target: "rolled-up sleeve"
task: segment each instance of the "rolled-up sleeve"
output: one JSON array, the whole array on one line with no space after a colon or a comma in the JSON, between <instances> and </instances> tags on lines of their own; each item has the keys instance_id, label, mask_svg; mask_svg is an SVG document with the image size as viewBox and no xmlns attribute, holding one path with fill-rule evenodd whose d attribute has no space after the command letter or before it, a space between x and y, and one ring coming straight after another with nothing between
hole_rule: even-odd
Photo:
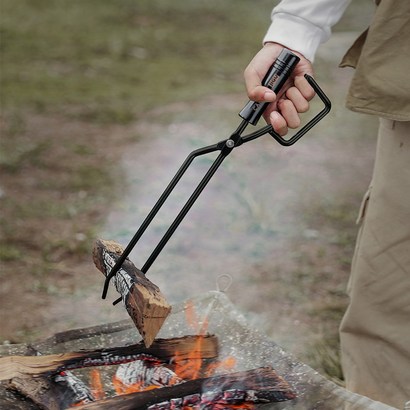
<instances>
[{"instance_id":1,"label":"rolled-up sleeve","mask_svg":"<svg viewBox=\"0 0 410 410\"><path fill-rule=\"evenodd\" d=\"M272 22L263 40L265 42L274 42L279 43L291 49L299 52L313 62L316 51L320 44L326 42L329 38L331 34L331 27L339 21L351 0L283 0L273 9L271 17Z\"/></svg>"}]
</instances>

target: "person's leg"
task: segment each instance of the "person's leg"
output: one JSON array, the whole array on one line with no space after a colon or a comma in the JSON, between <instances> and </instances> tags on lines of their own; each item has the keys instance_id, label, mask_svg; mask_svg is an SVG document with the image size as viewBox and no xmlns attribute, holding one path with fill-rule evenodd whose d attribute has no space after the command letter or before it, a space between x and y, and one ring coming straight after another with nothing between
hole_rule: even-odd
<instances>
[{"instance_id":1,"label":"person's leg","mask_svg":"<svg viewBox=\"0 0 410 410\"><path fill-rule=\"evenodd\" d=\"M410 400L410 122L396 122L382 119L380 123L377 150L372 182L362 212L363 218L357 241L348 288L350 303L340 327L342 362L347 389L398 408L403 409L406 401Z\"/></svg>"}]
</instances>

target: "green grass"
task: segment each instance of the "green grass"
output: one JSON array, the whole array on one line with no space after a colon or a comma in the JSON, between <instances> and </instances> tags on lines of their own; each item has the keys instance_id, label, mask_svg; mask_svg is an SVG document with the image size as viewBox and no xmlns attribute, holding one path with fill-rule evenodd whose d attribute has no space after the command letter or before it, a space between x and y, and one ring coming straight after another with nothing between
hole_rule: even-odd
<instances>
[{"instance_id":1,"label":"green grass","mask_svg":"<svg viewBox=\"0 0 410 410\"><path fill-rule=\"evenodd\" d=\"M124 123L160 103L198 98L209 93L243 90L242 72L250 58L260 46L260 40L269 21L271 2L263 0L255 8L246 0L209 1L205 2L182 0L171 1L131 0L18 0L2 0L1 35L2 72L1 79L3 107L8 109L26 107L42 111L56 110L63 112L71 105L82 105L81 117L88 120Z\"/></svg>"}]
</instances>

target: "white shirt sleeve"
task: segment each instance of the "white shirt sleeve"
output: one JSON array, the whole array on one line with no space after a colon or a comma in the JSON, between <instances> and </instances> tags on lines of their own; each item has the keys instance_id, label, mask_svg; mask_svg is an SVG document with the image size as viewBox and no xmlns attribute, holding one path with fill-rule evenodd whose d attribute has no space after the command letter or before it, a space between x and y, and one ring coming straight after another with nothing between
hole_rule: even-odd
<instances>
[{"instance_id":1,"label":"white shirt sleeve","mask_svg":"<svg viewBox=\"0 0 410 410\"><path fill-rule=\"evenodd\" d=\"M271 17L272 22L263 40L264 43L269 42L275 42L283 45L304 55L308 60L313 61L316 51L320 44L326 42L329 38L331 34L331 27L339 21L351 0L283 0L273 9Z\"/></svg>"}]
</instances>

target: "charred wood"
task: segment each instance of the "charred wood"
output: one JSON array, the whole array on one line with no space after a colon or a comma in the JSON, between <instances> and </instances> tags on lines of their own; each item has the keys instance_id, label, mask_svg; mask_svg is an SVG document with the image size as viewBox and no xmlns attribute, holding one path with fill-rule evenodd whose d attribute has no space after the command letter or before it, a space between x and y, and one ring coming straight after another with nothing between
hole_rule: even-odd
<instances>
[{"instance_id":1,"label":"charred wood","mask_svg":"<svg viewBox=\"0 0 410 410\"><path fill-rule=\"evenodd\" d=\"M104 349L38 356L7 356L0 359L0 380L8 380L15 377L24 378L54 373L64 370L71 370L84 367L108 365L131 362L137 359L142 355L149 355L166 362L175 357L178 352L178 360L195 359L199 356L203 359L215 359L218 355L218 342L215 336L210 335L206 336L187 336L179 338L163 339L158 339L153 342L151 347L147 348L142 342L134 345Z\"/></svg>"},{"instance_id":2,"label":"charred wood","mask_svg":"<svg viewBox=\"0 0 410 410\"><path fill-rule=\"evenodd\" d=\"M10 381L8 388L17 392L30 399L42 410L63 410L81 404L93 402L95 400L89 388L70 372L63 372L53 377L47 377L43 376L27 379L15 378Z\"/></svg>"},{"instance_id":3,"label":"charred wood","mask_svg":"<svg viewBox=\"0 0 410 410\"><path fill-rule=\"evenodd\" d=\"M77 407L82 410L107 410L115 408L117 410L131 410L181 409L185 406L194 406L198 404L198 408L210 409L215 408L219 405L233 405L247 403L257 403L280 402L294 399L296 396L289 384L270 367L265 367L252 370L198 379L189 381L169 387L118 396Z\"/></svg>"}]
</instances>

